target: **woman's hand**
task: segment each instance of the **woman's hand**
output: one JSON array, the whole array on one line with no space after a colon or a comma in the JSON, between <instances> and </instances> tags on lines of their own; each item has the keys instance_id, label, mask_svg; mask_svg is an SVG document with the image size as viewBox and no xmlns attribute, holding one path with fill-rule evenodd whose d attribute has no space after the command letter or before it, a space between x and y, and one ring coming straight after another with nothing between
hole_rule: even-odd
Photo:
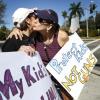
<instances>
[{"instance_id":1,"label":"woman's hand","mask_svg":"<svg viewBox=\"0 0 100 100\"><path fill-rule=\"evenodd\" d=\"M89 75L85 73L84 72L83 77L83 78L86 83L89 79Z\"/></svg>"},{"instance_id":2,"label":"woman's hand","mask_svg":"<svg viewBox=\"0 0 100 100\"><path fill-rule=\"evenodd\" d=\"M28 46L24 45L20 47L18 51L22 51L26 53L30 56L33 56L35 53L35 49L30 46Z\"/></svg>"},{"instance_id":3,"label":"woman's hand","mask_svg":"<svg viewBox=\"0 0 100 100\"><path fill-rule=\"evenodd\" d=\"M13 28L13 29L7 38L8 40L8 38L12 38L12 36L15 36L16 39L20 38L18 39L22 40L23 35L21 30L17 28Z\"/></svg>"}]
</instances>

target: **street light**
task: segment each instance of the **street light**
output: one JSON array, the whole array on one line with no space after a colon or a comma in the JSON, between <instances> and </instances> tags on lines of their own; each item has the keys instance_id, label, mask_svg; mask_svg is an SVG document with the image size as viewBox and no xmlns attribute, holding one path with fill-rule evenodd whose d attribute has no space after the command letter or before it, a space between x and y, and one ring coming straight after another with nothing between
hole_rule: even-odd
<instances>
[{"instance_id":1,"label":"street light","mask_svg":"<svg viewBox=\"0 0 100 100\"><path fill-rule=\"evenodd\" d=\"M96 5L93 0L92 2L91 0L90 5L90 14L92 14L96 8Z\"/></svg>"}]
</instances>

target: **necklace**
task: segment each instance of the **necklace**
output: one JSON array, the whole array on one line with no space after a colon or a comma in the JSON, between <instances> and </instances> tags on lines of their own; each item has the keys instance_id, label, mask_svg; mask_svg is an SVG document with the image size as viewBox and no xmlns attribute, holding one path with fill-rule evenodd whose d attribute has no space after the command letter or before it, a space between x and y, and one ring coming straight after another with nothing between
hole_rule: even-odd
<instances>
[{"instance_id":1,"label":"necklace","mask_svg":"<svg viewBox=\"0 0 100 100\"><path fill-rule=\"evenodd\" d=\"M47 48L47 47L44 43L44 47L43 47L47 58L48 60L49 62L50 60L49 54Z\"/></svg>"},{"instance_id":2,"label":"necklace","mask_svg":"<svg viewBox=\"0 0 100 100\"><path fill-rule=\"evenodd\" d=\"M46 45L50 45L53 41L54 37L53 35L51 39L47 39L44 43Z\"/></svg>"}]
</instances>

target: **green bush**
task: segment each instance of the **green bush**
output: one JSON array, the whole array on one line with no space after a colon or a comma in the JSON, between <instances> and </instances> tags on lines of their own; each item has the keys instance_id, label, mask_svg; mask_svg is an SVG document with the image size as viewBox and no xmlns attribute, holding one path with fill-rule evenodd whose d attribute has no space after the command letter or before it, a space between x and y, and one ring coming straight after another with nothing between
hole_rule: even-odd
<instances>
[{"instance_id":1,"label":"green bush","mask_svg":"<svg viewBox=\"0 0 100 100\"><path fill-rule=\"evenodd\" d=\"M97 30L95 29L93 30L89 30L89 36L92 37L96 37L97 35Z\"/></svg>"},{"instance_id":2,"label":"green bush","mask_svg":"<svg viewBox=\"0 0 100 100\"><path fill-rule=\"evenodd\" d=\"M7 29L6 26L1 26L0 29L0 40L5 40L7 36L10 31L10 30Z\"/></svg>"},{"instance_id":3,"label":"green bush","mask_svg":"<svg viewBox=\"0 0 100 100\"><path fill-rule=\"evenodd\" d=\"M5 40L7 35L5 32L0 31L0 40Z\"/></svg>"}]
</instances>

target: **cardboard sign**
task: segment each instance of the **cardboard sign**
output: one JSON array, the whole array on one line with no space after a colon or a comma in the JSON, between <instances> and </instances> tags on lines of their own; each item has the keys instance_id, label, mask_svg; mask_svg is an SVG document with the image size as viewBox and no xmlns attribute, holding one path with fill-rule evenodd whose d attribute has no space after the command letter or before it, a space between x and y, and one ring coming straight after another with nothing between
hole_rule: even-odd
<instances>
[{"instance_id":1,"label":"cardboard sign","mask_svg":"<svg viewBox=\"0 0 100 100\"><path fill-rule=\"evenodd\" d=\"M83 77L83 75L87 74L88 76L96 63L97 61L97 60L90 50L89 49L84 43L81 39L77 34L78 33L75 33L71 36L70 36L69 40L61 49L50 62L46 67L47 69L58 81L73 98L76 99L78 98L82 89L84 85L85 81Z\"/></svg>"},{"instance_id":2,"label":"cardboard sign","mask_svg":"<svg viewBox=\"0 0 100 100\"><path fill-rule=\"evenodd\" d=\"M0 100L61 100L50 78L44 66L38 53L36 53L36 55L32 57L28 56L24 53L20 52L10 52L8 53L0 53Z\"/></svg>"}]
</instances>

